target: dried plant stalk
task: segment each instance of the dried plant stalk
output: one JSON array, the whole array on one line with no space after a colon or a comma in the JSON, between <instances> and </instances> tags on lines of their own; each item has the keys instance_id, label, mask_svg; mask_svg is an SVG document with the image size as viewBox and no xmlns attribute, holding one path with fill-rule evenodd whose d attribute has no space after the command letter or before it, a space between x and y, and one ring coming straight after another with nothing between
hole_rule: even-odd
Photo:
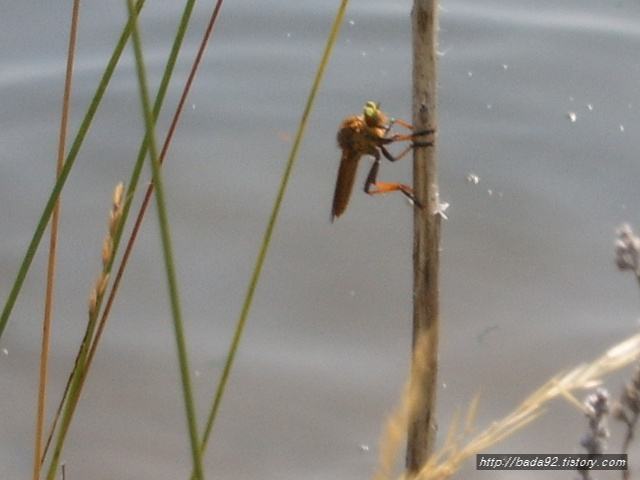
<instances>
[{"instance_id":1,"label":"dried plant stalk","mask_svg":"<svg viewBox=\"0 0 640 480\"><path fill-rule=\"evenodd\" d=\"M544 408L549 401L562 396L584 413L584 405L576 399L571 392L599 385L603 376L632 363L640 356L640 334L636 334L609 349L600 357L589 363L582 364L567 372L556 375L526 398L521 404L505 417L493 423L483 431L469 439L469 434L478 404L477 398L471 402L464 432L458 432L458 422L455 418L448 430L448 436L442 448L431 456L419 469L416 473L408 472L400 477L401 480L431 480L447 478L454 474L466 460L474 455L482 452L513 434L533 421L544 412ZM406 386L398 409L388 419L381 443L380 463L373 478L377 480L390 480L397 457L392 456L398 452L404 433L407 429L407 421L418 391ZM416 350L420 356L420 351L428 346L427 342L418 341Z\"/></svg>"},{"instance_id":2,"label":"dried plant stalk","mask_svg":"<svg viewBox=\"0 0 640 480\"><path fill-rule=\"evenodd\" d=\"M410 475L416 473L434 450L436 426L435 409L438 363L439 311L439 267L440 225L442 213L438 192L437 167L435 147L431 145L414 148L413 176L415 196L423 208L414 208L414 279L413 346L414 356L411 383L412 398L407 440L406 466ZM438 0L414 0L412 14L413 52L413 125L416 131L436 130L437 93L436 77L437 62L436 47L437 17ZM420 355L422 364L417 362L418 339L426 345Z\"/></svg>"},{"instance_id":3,"label":"dried plant stalk","mask_svg":"<svg viewBox=\"0 0 640 480\"><path fill-rule=\"evenodd\" d=\"M94 335L99 307L107 287L110 275L109 270L112 263L113 247L113 237L118 229L122 215L124 186L121 182L115 188L112 200L112 207L109 213L109 226L107 235L103 241L101 255L102 269L96 280L94 285L89 294L88 311L89 322L72 370L66 385L65 390L61 399L44 449L41 458L43 462L57 428L60 417L67 402L73 402L68 409L70 415L64 417L60 428L59 441L63 441L76 404L82 388L82 384L87 374L88 367L86 362L89 349L97 341ZM75 399L70 393L72 385L77 385L75 392ZM54 456L59 454L59 450L55 450ZM57 464L54 458L52 465Z\"/></svg>"}]
</instances>

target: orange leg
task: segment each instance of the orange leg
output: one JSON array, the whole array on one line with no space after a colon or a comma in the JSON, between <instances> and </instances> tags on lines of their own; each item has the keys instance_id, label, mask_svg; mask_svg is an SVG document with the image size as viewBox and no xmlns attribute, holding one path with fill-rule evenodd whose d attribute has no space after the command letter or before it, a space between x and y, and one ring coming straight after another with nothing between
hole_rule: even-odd
<instances>
[{"instance_id":1,"label":"orange leg","mask_svg":"<svg viewBox=\"0 0 640 480\"><path fill-rule=\"evenodd\" d=\"M422 208L422 205L416 199L413 192L413 189L403 184L393 183L385 183L377 182L372 184L378 189L376 190L371 190L367 193L371 195L379 194L383 194L395 191L399 191L405 195L409 200L415 203Z\"/></svg>"},{"instance_id":2,"label":"orange leg","mask_svg":"<svg viewBox=\"0 0 640 480\"><path fill-rule=\"evenodd\" d=\"M431 129L409 134L398 134L380 139L378 146L385 158L392 162L396 162L405 156L415 147L433 146L433 142L416 142L414 141L417 136L433 134L435 130ZM375 160L367 177L364 188L365 193L372 195L389 193L395 191L400 191L411 201L422 208L423 205L416 199L412 188L400 183L387 183L377 182L377 176L380 164L381 156L378 154L374 156ZM409 141L413 142L398 155L394 157L384 146L399 141ZM414 130L411 125L401 120L392 120L387 128L387 133L395 122L410 130ZM372 186L376 188L372 191Z\"/></svg>"},{"instance_id":3,"label":"orange leg","mask_svg":"<svg viewBox=\"0 0 640 480\"><path fill-rule=\"evenodd\" d=\"M375 160L368 175L364 188L365 193L373 195L388 193L394 191L400 191L413 202L422 208L422 204L416 200L412 188L403 184L395 183L387 183L377 182L377 176L381 159L379 154L375 156ZM392 137L385 138L379 148L385 158L392 162L395 162L406 156L414 147L433 146L433 142L414 142L403 150L400 154L394 157L385 147L384 145L398 141L413 141L417 135L425 135L434 133L434 130L427 130L413 134L405 135L401 134L397 134ZM395 122L411 130L412 126L400 120L394 120L390 126ZM371 189L372 186L376 187L376 191Z\"/></svg>"},{"instance_id":4,"label":"orange leg","mask_svg":"<svg viewBox=\"0 0 640 480\"><path fill-rule=\"evenodd\" d=\"M418 132L411 134L396 134L386 139L391 141L389 143L400 141L414 141L414 146L432 146L434 142L415 142L416 137L424 135L428 135L434 133L434 130L426 130Z\"/></svg>"},{"instance_id":5,"label":"orange leg","mask_svg":"<svg viewBox=\"0 0 640 480\"><path fill-rule=\"evenodd\" d=\"M422 204L416 200L412 188L403 184L395 183L387 183L377 182L377 176L380 163L380 157L378 156L374 162L366 180L364 188L365 193L372 195L379 194L383 194L395 191L399 191L405 195L408 199L422 208ZM376 190L371 190L372 186L376 187ZM407 153L404 151L403 155Z\"/></svg>"},{"instance_id":6,"label":"orange leg","mask_svg":"<svg viewBox=\"0 0 640 480\"><path fill-rule=\"evenodd\" d=\"M421 130L423 131L415 132L410 135L396 135L390 138L402 137L404 138L398 138L398 140L412 140L416 137L430 134L435 133L434 129ZM389 126L387 130L390 130L393 124L397 124L402 126L409 130L413 131L415 127L401 120L397 119L391 119Z\"/></svg>"},{"instance_id":7,"label":"orange leg","mask_svg":"<svg viewBox=\"0 0 640 480\"><path fill-rule=\"evenodd\" d=\"M413 126L401 120L397 119L393 119L393 122L398 124L410 130L413 130Z\"/></svg>"},{"instance_id":8,"label":"orange leg","mask_svg":"<svg viewBox=\"0 0 640 480\"><path fill-rule=\"evenodd\" d=\"M436 130L430 129L417 132L410 134L394 134L393 136L384 138L380 140L381 145L385 145L396 142L405 141L412 141L413 143L409 148L393 160L386 156L386 157L392 161L394 161L406 155L407 151L414 147L418 147L433 146L433 141L425 142L415 141L416 137L433 134ZM402 122L401 125L411 128L409 124ZM397 123L401 121L396 121ZM389 125L389 130L391 127Z\"/></svg>"}]
</instances>

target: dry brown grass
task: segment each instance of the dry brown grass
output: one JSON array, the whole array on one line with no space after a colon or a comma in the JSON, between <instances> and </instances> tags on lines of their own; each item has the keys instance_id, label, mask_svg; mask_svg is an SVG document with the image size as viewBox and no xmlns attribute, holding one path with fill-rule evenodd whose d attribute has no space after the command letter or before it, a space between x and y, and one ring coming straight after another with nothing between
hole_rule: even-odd
<instances>
[{"instance_id":1,"label":"dry brown grass","mask_svg":"<svg viewBox=\"0 0 640 480\"><path fill-rule=\"evenodd\" d=\"M640 334L636 334L607 350L603 355L589 363L585 363L553 377L531 394L509 414L489 426L481 432L472 437L473 425L479 403L478 396L470 402L464 425L460 428L458 415L453 420L443 445L411 480L433 480L451 477L466 460L496 444L530 423L543 413L547 403L560 395L583 412L585 406L571 393L578 389L590 388L599 384L603 376L636 361L640 355ZM379 464L373 476L374 480L391 480L398 460L398 455L406 440L407 424L412 409L417 401L408 381L397 409L388 418L381 440ZM414 362L418 368L422 361L426 356L422 342L418 342ZM406 474L402 474L397 479L406 480Z\"/></svg>"}]
</instances>

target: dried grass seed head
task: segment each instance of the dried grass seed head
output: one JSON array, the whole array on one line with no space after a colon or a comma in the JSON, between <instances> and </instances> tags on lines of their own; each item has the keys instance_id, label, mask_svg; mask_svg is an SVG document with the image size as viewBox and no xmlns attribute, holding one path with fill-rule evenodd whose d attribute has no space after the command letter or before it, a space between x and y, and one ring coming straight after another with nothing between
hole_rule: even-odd
<instances>
[{"instance_id":1,"label":"dried grass seed head","mask_svg":"<svg viewBox=\"0 0 640 480\"><path fill-rule=\"evenodd\" d=\"M106 269L110 262L112 257L113 251L113 242L112 237L108 236L103 240L102 251L102 257L103 269Z\"/></svg>"},{"instance_id":2,"label":"dried grass seed head","mask_svg":"<svg viewBox=\"0 0 640 480\"><path fill-rule=\"evenodd\" d=\"M122 206L122 202L124 190L124 183L121 182L115 187L113 197L112 203L113 201L113 210L116 211L120 210Z\"/></svg>"}]
</instances>

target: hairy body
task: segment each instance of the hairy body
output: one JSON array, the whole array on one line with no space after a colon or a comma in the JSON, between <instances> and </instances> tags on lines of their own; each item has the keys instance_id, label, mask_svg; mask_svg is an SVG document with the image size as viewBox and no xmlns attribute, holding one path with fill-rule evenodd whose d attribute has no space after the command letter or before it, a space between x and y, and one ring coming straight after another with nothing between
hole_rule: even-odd
<instances>
[{"instance_id":1,"label":"hairy body","mask_svg":"<svg viewBox=\"0 0 640 480\"><path fill-rule=\"evenodd\" d=\"M346 209L355 181L359 160L364 155L370 155L379 160L380 154L378 147L384 143L389 143L385 136L388 130L388 118L377 109L378 115L372 116L361 115L349 117L342 122L337 135L338 146L342 149L342 153L333 202L332 217L338 217L343 214Z\"/></svg>"},{"instance_id":2,"label":"hairy body","mask_svg":"<svg viewBox=\"0 0 640 480\"><path fill-rule=\"evenodd\" d=\"M412 141L415 136L431 134L434 130L428 130L409 135L402 135L398 134L388 137L387 135L393 123L397 123L411 130L411 125L398 120L390 121L374 102L367 102L362 115L348 117L341 123L337 136L337 141L342 153L334 194L332 209L332 220L342 215L346 209L353 189L359 161L362 156L367 155L374 157L374 163L367 177L364 187L365 194L377 194L395 191L400 191L411 200L415 202L412 189L406 185L394 183L383 183L377 182L377 175L381 158L381 154L390 161L394 162L402 157L415 146L432 146L432 142L415 143L406 148L401 154L394 158L384 146L397 141ZM370 190L373 185L376 190Z\"/></svg>"}]
</instances>

